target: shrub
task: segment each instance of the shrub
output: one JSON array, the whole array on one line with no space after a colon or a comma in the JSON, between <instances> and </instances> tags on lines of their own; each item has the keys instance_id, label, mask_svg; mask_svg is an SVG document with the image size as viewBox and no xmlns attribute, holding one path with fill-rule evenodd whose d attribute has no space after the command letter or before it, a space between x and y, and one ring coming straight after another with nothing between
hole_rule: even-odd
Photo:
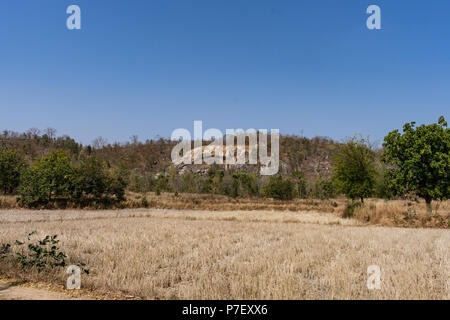
<instances>
[{"instance_id":1,"label":"shrub","mask_svg":"<svg viewBox=\"0 0 450 320\"><path fill-rule=\"evenodd\" d=\"M234 198L237 198L239 194L239 174L237 173L232 175L232 183L230 192L230 196Z\"/></svg>"},{"instance_id":2,"label":"shrub","mask_svg":"<svg viewBox=\"0 0 450 320\"><path fill-rule=\"evenodd\" d=\"M307 185L305 177L303 172L299 171L294 171L292 174L292 176L295 182L296 186L296 192L298 197L304 199L307 197Z\"/></svg>"},{"instance_id":3,"label":"shrub","mask_svg":"<svg viewBox=\"0 0 450 320\"><path fill-rule=\"evenodd\" d=\"M240 193L245 196L255 196L259 194L258 181L258 177L254 174L244 172L239 175L241 188L242 192Z\"/></svg>"},{"instance_id":4,"label":"shrub","mask_svg":"<svg viewBox=\"0 0 450 320\"><path fill-rule=\"evenodd\" d=\"M0 188L5 194L9 193L13 193L17 188L20 182L20 173L24 166L24 163L14 150L8 149L0 149Z\"/></svg>"},{"instance_id":5,"label":"shrub","mask_svg":"<svg viewBox=\"0 0 450 320\"><path fill-rule=\"evenodd\" d=\"M251 196L256 196L259 194L258 177L254 174L249 173L245 172L235 172L232 176L231 196L235 198L239 196L244 196L242 197Z\"/></svg>"},{"instance_id":6,"label":"shrub","mask_svg":"<svg viewBox=\"0 0 450 320\"><path fill-rule=\"evenodd\" d=\"M293 199L294 195L294 186L293 182L289 179L285 179L281 176L270 177L269 183L264 187L263 191L263 195L266 197L273 198L279 200L289 200Z\"/></svg>"},{"instance_id":7,"label":"shrub","mask_svg":"<svg viewBox=\"0 0 450 320\"><path fill-rule=\"evenodd\" d=\"M229 175L225 175L221 181L220 192L221 193L228 196L233 196L234 188L234 179ZM236 197L237 195L237 189L236 191Z\"/></svg>"},{"instance_id":8,"label":"shrub","mask_svg":"<svg viewBox=\"0 0 450 320\"><path fill-rule=\"evenodd\" d=\"M159 194L163 191L170 191L169 185L169 181L166 175L162 173L157 176L157 177L153 182L153 187L156 193Z\"/></svg>"},{"instance_id":9,"label":"shrub","mask_svg":"<svg viewBox=\"0 0 450 320\"><path fill-rule=\"evenodd\" d=\"M334 184L332 180L324 178L318 178L315 183L313 187L312 193L313 197L320 199L327 199L334 198L336 195L336 189Z\"/></svg>"},{"instance_id":10,"label":"shrub","mask_svg":"<svg viewBox=\"0 0 450 320\"><path fill-rule=\"evenodd\" d=\"M362 202L356 201L350 201L352 202L348 202L345 208L344 207L343 218L350 218L354 216L355 212L356 209L361 207L363 205Z\"/></svg>"},{"instance_id":11,"label":"shrub","mask_svg":"<svg viewBox=\"0 0 450 320\"><path fill-rule=\"evenodd\" d=\"M147 199L145 192L143 195L142 193L141 202L141 206L145 208L148 208L149 204L148 200Z\"/></svg>"}]
</instances>

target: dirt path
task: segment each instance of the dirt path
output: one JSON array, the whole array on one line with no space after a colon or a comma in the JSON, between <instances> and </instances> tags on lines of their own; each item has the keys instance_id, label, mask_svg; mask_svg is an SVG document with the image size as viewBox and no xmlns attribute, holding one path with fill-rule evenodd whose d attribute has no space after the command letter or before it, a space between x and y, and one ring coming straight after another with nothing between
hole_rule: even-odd
<instances>
[{"instance_id":1,"label":"dirt path","mask_svg":"<svg viewBox=\"0 0 450 320\"><path fill-rule=\"evenodd\" d=\"M66 300L81 299L79 298L74 298L70 296L63 293L55 292L48 290L36 288L25 286L19 282L0 280L0 300Z\"/></svg>"}]
</instances>

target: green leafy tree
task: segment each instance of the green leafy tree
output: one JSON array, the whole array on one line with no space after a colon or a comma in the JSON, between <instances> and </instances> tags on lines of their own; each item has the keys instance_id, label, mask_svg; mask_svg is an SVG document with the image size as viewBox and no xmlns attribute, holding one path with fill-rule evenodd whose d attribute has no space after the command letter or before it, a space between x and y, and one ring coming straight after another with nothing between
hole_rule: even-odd
<instances>
[{"instance_id":1,"label":"green leafy tree","mask_svg":"<svg viewBox=\"0 0 450 320\"><path fill-rule=\"evenodd\" d=\"M447 126L445 119L442 115L436 124L424 125L416 127L415 122L407 123L403 126L403 131L402 135L397 129L391 132L384 138L384 151L381 159L392 167L389 169L390 183L397 194L403 194L409 192L413 192L420 197L425 199L428 208L431 209L431 200L447 200L450 195L450 130Z\"/></svg>"},{"instance_id":2,"label":"green leafy tree","mask_svg":"<svg viewBox=\"0 0 450 320\"><path fill-rule=\"evenodd\" d=\"M390 183L391 181L389 169L383 168L385 167L381 167L377 169L377 173L375 186L374 191L374 196L378 198L389 199L391 199L394 195L391 184Z\"/></svg>"},{"instance_id":3,"label":"green leafy tree","mask_svg":"<svg viewBox=\"0 0 450 320\"><path fill-rule=\"evenodd\" d=\"M108 184L108 176L105 171L105 169L101 162L94 156L90 156L83 160L80 165L77 169L74 177L74 181L72 193L72 198L81 200L84 197L91 197L95 200L98 200L105 196L107 192Z\"/></svg>"},{"instance_id":4,"label":"green leafy tree","mask_svg":"<svg viewBox=\"0 0 450 320\"><path fill-rule=\"evenodd\" d=\"M43 204L47 204L56 200L56 199L69 198L73 189L73 181L75 172L75 168L71 163L70 157L68 153L64 151L53 151L36 161L32 167L24 171L21 177L21 181L18 190L19 195L18 200L21 205L32 207Z\"/></svg>"},{"instance_id":5,"label":"green leafy tree","mask_svg":"<svg viewBox=\"0 0 450 320\"><path fill-rule=\"evenodd\" d=\"M127 185L127 179L129 175L126 168L120 168L110 169L95 156L89 156L83 160L78 168L77 168L72 195L76 203L83 203L83 200L100 202L107 204L123 201L125 194L125 189Z\"/></svg>"},{"instance_id":6,"label":"green leafy tree","mask_svg":"<svg viewBox=\"0 0 450 320\"><path fill-rule=\"evenodd\" d=\"M128 184L128 179L126 175L121 171L120 170L116 170L109 174L108 176L106 193L110 196L114 196L116 201L120 202L125 200L125 191Z\"/></svg>"},{"instance_id":7,"label":"green leafy tree","mask_svg":"<svg viewBox=\"0 0 450 320\"><path fill-rule=\"evenodd\" d=\"M169 187L169 180L167 176L163 173L160 173L157 177L153 182L154 189L155 191L158 195L162 193L160 192L165 192L170 190Z\"/></svg>"},{"instance_id":8,"label":"green leafy tree","mask_svg":"<svg viewBox=\"0 0 450 320\"><path fill-rule=\"evenodd\" d=\"M338 190L352 200L359 199L364 203L364 198L370 197L373 193L376 179L376 160L375 153L369 145L368 141L362 138L353 137L346 143L340 146L332 158L334 170L333 180Z\"/></svg>"},{"instance_id":9,"label":"green leafy tree","mask_svg":"<svg viewBox=\"0 0 450 320\"><path fill-rule=\"evenodd\" d=\"M24 166L24 162L22 160L14 150L8 149L0 149L0 188L5 194L14 192L18 186L20 182L20 175L21 171Z\"/></svg>"},{"instance_id":10,"label":"green leafy tree","mask_svg":"<svg viewBox=\"0 0 450 320\"><path fill-rule=\"evenodd\" d=\"M336 188L335 184L332 179L329 179L325 177L321 177L317 178L313 186L312 193L313 196L320 199L328 199L332 198L336 196Z\"/></svg>"},{"instance_id":11,"label":"green leafy tree","mask_svg":"<svg viewBox=\"0 0 450 320\"><path fill-rule=\"evenodd\" d=\"M235 179L236 185L237 194L244 197L251 196L256 196L259 194L258 183L258 179L257 175L249 173L242 171L234 173L233 178Z\"/></svg>"}]
</instances>

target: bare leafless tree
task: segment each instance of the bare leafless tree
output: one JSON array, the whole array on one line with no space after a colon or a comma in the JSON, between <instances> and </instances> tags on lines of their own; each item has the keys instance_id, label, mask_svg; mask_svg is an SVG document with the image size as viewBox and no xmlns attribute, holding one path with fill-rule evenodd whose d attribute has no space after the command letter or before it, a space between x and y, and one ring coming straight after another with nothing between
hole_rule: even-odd
<instances>
[{"instance_id":1,"label":"bare leafless tree","mask_svg":"<svg viewBox=\"0 0 450 320\"><path fill-rule=\"evenodd\" d=\"M101 149L105 147L108 144L107 139L100 136L93 140L92 144L94 149Z\"/></svg>"},{"instance_id":2,"label":"bare leafless tree","mask_svg":"<svg viewBox=\"0 0 450 320\"><path fill-rule=\"evenodd\" d=\"M35 127L31 128L27 131L27 134L30 139L31 138L35 138L39 136L40 134L40 130L37 128L33 128Z\"/></svg>"},{"instance_id":3,"label":"bare leafless tree","mask_svg":"<svg viewBox=\"0 0 450 320\"><path fill-rule=\"evenodd\" d=\"M44 130L44 134L46 134L50 139L54 139L56 136L56 131L57 133L56 129L49 127Z\"/></svg>"}]
</instances>

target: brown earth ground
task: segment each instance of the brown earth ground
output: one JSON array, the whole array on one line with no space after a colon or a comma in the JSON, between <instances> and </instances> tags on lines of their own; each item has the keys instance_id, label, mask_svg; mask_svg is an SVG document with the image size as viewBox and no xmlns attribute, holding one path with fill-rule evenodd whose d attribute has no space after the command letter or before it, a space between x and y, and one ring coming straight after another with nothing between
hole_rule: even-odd
<instances>
[{"instance_id":1,"label":"brown earth ground","mask_svg":"<svg viewBox=\"0 0 450 320\"><path fill-rule=\"evenodd\" d=\"M138 298L133 296L122 294L116 294L104 292L83 289L79 290L68 290L61 285L52 284L35 281L8 279L4 279L0 278L0 300L137 300Z\"/></svg>"},{"instance_id":2,"label":"brown earth ground","mask_svg":"<svg viewBox=\"0 0 450 320\"><path fill-rule=\"evenodd\" d=\"M49 288L37 288L36 284L32 285L28 283L20 281L4 280L0 280L0 300L69 300L74 298L64 293L58 292Z\"/></svg>"}]
</instances>

